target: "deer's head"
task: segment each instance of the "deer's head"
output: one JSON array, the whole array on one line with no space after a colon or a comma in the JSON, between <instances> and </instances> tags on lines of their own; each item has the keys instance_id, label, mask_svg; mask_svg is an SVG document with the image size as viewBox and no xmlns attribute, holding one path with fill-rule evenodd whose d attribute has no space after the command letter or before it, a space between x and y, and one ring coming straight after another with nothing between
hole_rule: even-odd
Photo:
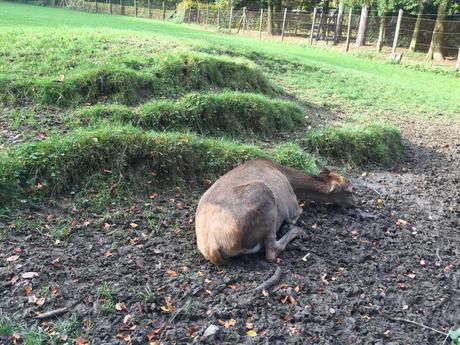
<instances>
[{"instance_id":1,"label":"deer's head","mask_svg":"<svg viewBox=\"0 0 460 345\"><path fill-rule=\"evenodd\" d=\"M330 201L341 206L348 207L355 207L359 205L359 199L353 187L348 179L342 176L335 172L331 172L330 170L325 167L321 167L320 172L320 176L323 181L326 182L329 189L328 192L328 197Z\"/></svg>"}]
</instances>

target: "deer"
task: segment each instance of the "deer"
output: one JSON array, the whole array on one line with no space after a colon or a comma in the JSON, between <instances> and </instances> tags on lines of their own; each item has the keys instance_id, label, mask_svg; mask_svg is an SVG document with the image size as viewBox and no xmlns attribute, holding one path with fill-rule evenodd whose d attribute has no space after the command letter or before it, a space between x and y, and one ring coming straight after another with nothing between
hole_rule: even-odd
<instances>
[{"instance_id":1,"label":"deer","mask_svg":"<svg viewBox=\"0 0 460 345\"><path fill-rule=\"evenodd\" d=\"M290 167L281 165L264 158L256 158L238 166L221 177L203 194L199 201L195 218L195 230L198 249L208 261L216 265L223 265L232 257L248 254L253 254L265 249L265 259L273 262L292 240L305 234L302 228L295 225L303 210L299 205L298 199L302 200L336 204L345 207L357 207L358 198L348 179L322 166L319 175L312 175ZM277 236L278 231L285 233L278 241Z\"/></svg>"}]
</instances>

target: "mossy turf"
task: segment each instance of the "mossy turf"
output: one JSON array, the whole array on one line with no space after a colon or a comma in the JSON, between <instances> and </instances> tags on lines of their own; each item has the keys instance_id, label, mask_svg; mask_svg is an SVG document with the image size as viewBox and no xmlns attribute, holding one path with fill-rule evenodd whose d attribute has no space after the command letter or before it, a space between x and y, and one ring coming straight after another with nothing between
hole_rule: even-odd
<instances>
[{"instance_id":1,"label":"mossy turf","mask_svg":"<svg viewBox=\"0 0 460 345\"><path fill-rule=\"evenodd\" d=\"M182 131L189 130L204 135L242 137L253 136L268 138L279 133L293 131L303 126L305 122L303 109L296 104L292 102L275 99L270 99L261 95L251 93L231 92L221 93L197 93L189 94L177 101L167 100L149 102L135 109L118 105L107 105L101 104L82 109L77 116L87 123L92 123L100 119L107 119L131 124L137 127L145 129Z\"/></svg>"},{"instance_id":2,"label":"mossy turf","mask_svg":"<svg viewBox=\"0 0 460 345\"><path fill-rule=\"evenodd\" d=\"M67 74L62 74L51 77L36 78L0 75L0 101L10 105L29 104L53 105L62 107L107 100L123 104L132 105L136 104L143 100L154 97L176 97L181 94L194 90L224 89L265 93L273 93L273 88L260 70L251 63L240 60L234 60L224 57L191 52L172 55L157 56L147 65L143 66L141 60L125 61L123 65L116 65L109 63L83 69L74 69Z\"/></svg>"},{"instance_id":3,"label":"mossy turf","mask_svg":"<svg viewBox=\"0 0 460 345\"><path fill-rule=\"evenodd\" d=\"M22 199L38 199L43 196L68 191L95 174L103 174L128 177L133 172L145 174L146 179L155 180L163 184L184 182L202 184L207 179L213 179L245 161L257 157L265 157L296 166L310 172L316 170L313 158L291 143L288 150L276 147L271 150L265 150L253 145L246 145L227 140L204 138L193 134L172 132L147 132L128 126L121 127L108 125L94 130L80 129L65 136L54 136L40 142L18 145L6 150L0 154L0 207L11 205Z\"/></svg>"},{"instance_id":4,"label":"mossy turf","mask_svg":"<svg viewBox=\"0 0 460 345\"><path fill-rule=\"evenodd\" d=\"M307 149L320 155L341 161L346 163L357 164L369 164L367 163L387 165L401 158L403 154L403 146L400 131L395 127L387 123L375 122L366 124L346 124L336 127L327 127L319 129L315 129L308 132L304 139L304 143Z\"/></svg>"}]
</instances>

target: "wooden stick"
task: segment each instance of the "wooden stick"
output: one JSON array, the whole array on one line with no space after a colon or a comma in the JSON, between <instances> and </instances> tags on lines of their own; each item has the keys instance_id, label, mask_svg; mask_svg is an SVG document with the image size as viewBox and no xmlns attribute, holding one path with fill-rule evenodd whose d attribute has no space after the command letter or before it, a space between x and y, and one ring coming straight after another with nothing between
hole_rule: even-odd
<instances>
[{"instance_id":1,"label":"wooden stick","mask_svg":"<svg viewBox=\"0 0 460 345\"><path fill-rule=\"evenodd\" d=\"M283 19L282 32L281 39L283 42L284 38L285 26L287 11L287 8L285 8Z\"/></svg>"},{"instance_id":2,"label":"wooden stick","mask_svg":"<svg viewBox=\"0 0 460 345\"><path fill-rule=\"evenodd\" d=\"M257 292L259 292L265 289L267 289L276 284L280 281L282 273L282 271L280 267L278 266L274 274L267 280L263 283L258 286L255 290Z\"/></svg>"},{"instance_id":3,"label":"wooden stick","mask_svg":"<svg viewBox=\"0 0 460 345\"><path fill-rule=\"evenodd\" d=\"M229 29L231 33L232 23L233 9L233 5L230 9L229 18Z\"/></svg>"},{"instance_id":4,"label":"wooden stick","mask_svg":"<svg viewBox=\"0 0 460 345\"><path fill-rule=\"evenodd\" d=\"M352 20L352 14L353 10L354 9L350 8L349 13L349 17L347 29L347 33L346 44L345 51L348 52L350 43L351 26Z\"/></svg>"},{"instance_id":5,"label":"wooden stick","mask_svg":"<svg viewBox=\"0 0 460 345\"><path fill-rule=\"evenodd\" d=\"M263 8L261 8L260 11L259 29L259 38L263 37L262 36L262 30L263 14ZM459 55L460 57L460 54Z\"/></svg>"},{"instance_id":6,"label":"wooden stick","mask_svg":"<svg viewBox=\"0 0 460 345\"><path fill-rule=\"evenodd\" d=\"M442 331L436 329L422 324L411 320L400 318L394 318L390 316L389 318L392 320L397 321L399 321L415 325L419 326L423 328L428 329L435 332L444 335L445 335L449 334Z\"/></svg>"},{"instance_id":7,"label":"wooden stick","mask_svg":"<svg viewBox=\"0 0 460 345\"><path fill-rule=\"evenodd\" d=\"M400 29L402 17L403 15L403 11L404 10L400 9L398 15L396 27L395 33L392 50L392 53L395 53L398 41Z\"/></svg>"},{"instance_id":8,"label":"wooden stick","mask_svg":"<svg viewBox=\"0 0 460 345\"><path fill-rule=\"evenodd\" d=\"M313 13L312 23L311 27L310 38L310 45L312 45L313 41L313 37L314 29L316 18L317 13L317 9L315 6Z\"/></svg>"},{"instance_id":9,"label":"wooden stick","mask_svg":"<svg viewBox=\"0 0 460 345\"><path fill-rule=\"evenodd\" d=\"M217 11L217 29L220 29L220 8L218 8Z\"/></svg>"},{"instance_id":10,"label":"wooden stick","mask_svg":"<svg viewBox=\"0 0 460 345\"><path fill-rule=\"evenodd\" d=\"M39 313L36 317L38 318L36 319L42 320L44 319L54 317L65 313L69 310L65 307L63 308L61 308L43 313Z\"/></svg>"}]
</instances>

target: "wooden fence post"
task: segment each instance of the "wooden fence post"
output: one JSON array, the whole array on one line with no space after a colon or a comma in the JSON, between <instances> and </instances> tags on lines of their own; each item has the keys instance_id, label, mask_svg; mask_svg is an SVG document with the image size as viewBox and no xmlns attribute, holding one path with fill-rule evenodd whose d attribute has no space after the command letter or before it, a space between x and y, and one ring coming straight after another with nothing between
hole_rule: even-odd
<instances>
[{"instance_id":1,"label":"wooden fence post","mask_svg":"<svg viewBox=\"0 0 460 345\"><path fill-rule=\"evenodd\" d=\"M231 33L232 22L233 10L233 5L230 9L229 16L229 29Z\"/></svg>"},{"instance_id":2,"label":"wooden fence post","mask_svg":"<svg viewBox=\"0 0 460 345\"><path fill-rule=\"evenodd\" d=\"M244 7L243 10L243 35L245 34L246 28L246 7Z\"/></svg>"},{"instance_id":3,"label":"wooden fence post","mask_svg":"<svg viewBox=\"0 0 460 345\"><path fill-rule=\"evenodd\" d=\"M147 0L148 14L148 18L151 18L151 0Z\"/></svg>"},{"instance_id":4,"label":"wooden fence post","mask_svg":"<svg viewBox=\"0 0 460 345\"><path fill-rule=\"evenodd\" d=\"M111 15L113 11L112 8L112 0L109 0L109 12Z\"/></svg>"},{"instance_id":5,"label":"wooden fence post","mask_svg":"<svg viewBox=\"0 0 460 345\"><path fill-rule=\"evenodd\" d=\"M197 18L196 23L199 24L200 18L200 7L198 3L197 7L198 5L197 10Z\"/></svg>"},{"instance_id":6,"label":"wooden fence post","mask_svg":"<svg viewBox=\"0 0 460 345\"><path fill-rule=\"evenodd\" d=\"M217 11L217 17L216 26L219 31L220 27L220 8L218 8Z\"/></svg>"},{"instance_id":7,"label":"wooden fence post","mask_svg":"<svg viewBox=\"0 0 460 345\"><path fill-rule=\"evenodd\" d=\"M457 60L456 67L455 65L455 70L459 71L460 69L460 46L459 48Z\"/></svg>"},{"instance_id":8,"label":"wooden fence post","mask_svg":"<svg viewBox=\"0 0 460 345\"><path fill-rule=\"evenodd\" d=\"M162 15L164 21L166 18L166 14L165 3L163 0L162 5L162 9L163 13Z\"/></svg>"},{"instance_id":9,"label":"wooden fence post","mask_svg":"<svg viewBox=\"0 0 460 345\"><path fill-rule=\"evenodd\" d=\"M401 22L403 14L403 10L401 9L400 8L398 15L396 27L395 33L392 50L392 54L396 53L396 49L398 41L400 29Z\"/></svg>"},{"instance_id":10,"label":"wooden fence post","mask_svg":"<svg viewBox=\"0 0 460 345\"><path fill-rule=\"evenodd\" d=\"M263 37L262 36L262 30L263 14L263 8L261 8L260 11L259 29L259 38Z\"/></svg>"},{"instance_id":11,"label":"wooden fence post","mask_svg":"<svg viewBox=\"0 0 460 345\"><path fill-rule=\"evenodd\" d=\"M208 25L209 9L209 5L207 5L206 8L205 23L206 27Z\"/></svg>"},{"instance_id":12,"label":"wooden fence post","mask_svg":"<svg viewBox=\"0 0 460 345\"><path fill-rule=\"evenodd\" d=\"M337 21L335 31L334 40L334 44L337 44L339 41L341 37L342 29L343 14L344 10L344 4L342 0L339 4L338 12L337 17Z\"/></svg>"},{"instance_id":13,"label":"wooden fence post","mask_svg":"<svg viewBox=\"0 0 460 345\"><path fill-rule=\"evenodd\" d=\"M95 10L97 14L98 12L98 0L95 0Z\"/></svg>"},{"instance_id":14,"label":"wooden fence post","mask_svg":"<svg viewBox=\"0 0 460 345\"><path fill-rule=\"evenodd\" d=\"M346 44L345 50L347 53L349 49L350 39L351 30L352 16L353 9L351 8L350 7L349 13L349 17L347 29L347 33Z\"/></svg>"},{"instance_id":15,"label":"wooden fence post","mask_svg":"<svg viewBox=\"0 0 460 345\"><path fill-rule=\"evenodd\" d=\"M138 1L134 0L134 12L136 18L137 16L137 2Z\"/></svg>"},{"instance_id":16,"label":"wooden fence post","mask_svg":"<svg viewBox=\"0 0 460 345\"><path fill-rule=\"evenodd\" d=\"M313 13L312 22L310 36L310 45L312 45L313 41L313 37L315 22L316 21L317 9L315 6L314 9Z\"/></svg>"},{"instance_id":17,"label":"wooden fence post","mask_svg":"<svg viewBox=\"0 0 460 345\"><path fill-rule=\"evenodd\" d=\"M287 8L285 8L283 19L282 30L281 40L283 41L284 40L285 24L286 22Z\"/></svg>"},{"instance_id":18,"label":"wooden fence post","mask_svg":"<svg viewBox=\"0 0 460 345\"><path fill-rule=\"evenodd\" d=\"M189 25L191 23L191 19L192 5L190 5L189 9L188 20Z\"/></svg>"}]
</instances>

